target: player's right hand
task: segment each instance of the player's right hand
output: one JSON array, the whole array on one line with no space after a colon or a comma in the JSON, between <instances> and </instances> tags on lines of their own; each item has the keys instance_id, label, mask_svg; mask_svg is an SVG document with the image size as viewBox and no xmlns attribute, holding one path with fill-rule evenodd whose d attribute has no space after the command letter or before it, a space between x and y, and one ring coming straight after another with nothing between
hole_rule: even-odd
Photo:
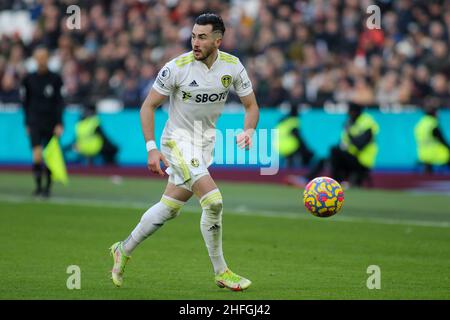
<instances>
[{"instance_id":1,"label":"player's right hand","mask_svg":"<svg viewBox=\"0 0 450 320\"><path fill-rule=\"evenodd\" d=\"M170 167L168 162L162 153L156 149L154 149L149 152L148 153L147 166L151 172L158 174L161 176L164 176L164 173L161 168L160 163L162 161L166 167Z\"/></svg>"}]
</instances>

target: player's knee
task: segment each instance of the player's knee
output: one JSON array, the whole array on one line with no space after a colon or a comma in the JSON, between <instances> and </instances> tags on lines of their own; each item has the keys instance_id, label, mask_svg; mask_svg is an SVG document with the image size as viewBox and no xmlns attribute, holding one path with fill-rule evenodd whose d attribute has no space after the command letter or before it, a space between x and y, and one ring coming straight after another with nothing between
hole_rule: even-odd
<instances>
[{"instance_id":1,"label":"player's knee","mask_svg":"<svg viewBox=\"0 0 450 320\"><path fill-rule=\"evenodd\" d=\"M200 199L200 203L203 210L207 213L213 215L219 215L222 213L223 207L223 203L222 196L219 190L217 189L216 189L208 193Z\"/></svg>"},{"instance_id":2,"label":"player's knee","mask_svg":"<svg viewBox=\"0 0 450 320\"><path fill-rule=\"evenodd\" d=\"M181 209L184 204L184 202L165 196L164 194L160 201L166 208L164 216L165 220L168 220L176 218L180 213Z\"/></svg>"},{"instance_id":3,"label":"player's knee","mask_svg":"<svg viewBox=\"0 0 450 320\"><path fill-rule=\"evenodd\" d=\"M178 215L179 217L180 211L181 213L181 208L177 209L170 209L169 213L168 211L168 216L167 220L170 220L176 218Z\"/></svg>"},{"instance_id":4,"label":"player's knee","mask_svg":"<svg viewBox=\"0 0 450 320\"><path fill-rule=\"evenodd\" d=\"M222 213L223 208L223 204L222 200L212 203L209 207L209 211L214 214L218 215Z\"/></svg>"}]
</instances>

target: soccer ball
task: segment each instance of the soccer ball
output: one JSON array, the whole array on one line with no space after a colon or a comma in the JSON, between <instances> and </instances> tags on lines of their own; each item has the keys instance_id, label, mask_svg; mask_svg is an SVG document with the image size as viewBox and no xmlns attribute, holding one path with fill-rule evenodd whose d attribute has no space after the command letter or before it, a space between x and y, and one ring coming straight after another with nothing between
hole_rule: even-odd
<instances>
[{"instance_id":1,"label":"soccer ball","mask_svg":"<svg viewBox=\"0 0 450 320\"><path fill-rule=\"evenodd\" d=\"M311 214L318 217L329 217L339 212L342 207L344 199L344 193L340 184L333 179L328 177L317 177L309 182L306 186L304 192L304 205Z\"/></svg>"}]
</instances>

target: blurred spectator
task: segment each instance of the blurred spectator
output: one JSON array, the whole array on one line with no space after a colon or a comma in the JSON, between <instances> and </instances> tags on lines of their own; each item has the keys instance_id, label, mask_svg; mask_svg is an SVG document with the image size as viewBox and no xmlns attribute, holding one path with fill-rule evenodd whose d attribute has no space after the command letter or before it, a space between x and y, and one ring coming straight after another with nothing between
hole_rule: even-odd
<instances>
[{"instance_id":1,"label":"blurred spectator","mask_svg":"<svg viewBox=\"0 0 450 320\"><path fill-rule=\"evenodd\" d=\"M440 108L445 107L450 107L450 88L448 79L443 73L439 73L435 75L434 75L431 81L432 87L433 96L437 99L438 104Z\"/></svg>"},{"instance_id":2,"label":"blurred spectator","mask_svg":"<svg viewBox=\"0 0 450 320\"><path fill-rule=\"evenodd\" d=\"M140 73L139 86L139 92L141 101L144 101L154 82L156 78L157 71L153 64L145 64L142 68Z\"/></svg>"},{"instance_id":3,"label":"blurred spectator","mask_svg":"<svg viewBox=\"0 0 450 320\"><path fill-rule=\"evenodd\" d=\"M272 106L276 107L280 106L283 102L286 102L288 97L288 93L284 88L282 84L282 81L281 76L276 76L270 84L270 89L268 93L267 106Z\"/></svg>"},{"instance_id":4,"label":"blurred spectator","mask_svg":"<svg viewBox=\"0 0 450 320\"><path fill-rule=\"evenodd\" d=\"M398 76L394 71L390 71L383 76L379 84L376 95L376 101L379 105L384 106L389 106L393 104L397 104L400 103L400 93Z\"/></svg>"},{"instance_id":5,"label":"blurred spectator","mask_svg":"<svg viewBox=\"0 0 450 320\"><path fill-rule=\"evenodd\" d=\"M332 69L322 74L323 75L320 82L317 93L316 98L316 104L321 105L322 105L329 101L332 101L334 92L335 90L335 75Z\"/></svg>"},{"instance_id":6,"label":"blurred spectator","mask_svg":"<svg viewBox=\"0 0 450 320\"><path fill-rule=\"evenodd\" d=\"M346 103L352 100L352 99L354 95L354 89L353 91L354 81L349 77L344 77L340 78L337 84L336 90L334 90L334 101L338 102L339 103Z\"/></svg>"},{"instance_id":7,"label":"blurred spectator","mask_svg":"<svg viewBox=\"0 0 450 320\"><path fill-rule=\"evenodd\" d=\"M95 70L95 77L93 83L92 89L90 93L89 102L95 104L102 99L111 96L113 92L109 84L109 74L108 70L104 67L100 67Z\"/></svg>"},{"instance_id":8,"label":"blurred spectator","mask_svg":"<svg viewBox=\"0 0 450 320\"><path fill-rule=\"evenodd\" d=\"M368 1L261 0L255 13L244 8L244 1L193 1L83 0L49 0L37 2L23 0L1 1L0 9L29 9L36 24L30 41L25 43L16 35L2 35L0 43L0 78L3 82L4 72L13 73L14 89L22 79L32 51L42 43L51 49L50 68L61 73L64 78L67 103L85 103L111 97L128 103L142 101L154 81L155 71L163 67L160 63L190 49L190 37L193 18L204 11L214 11L222 15L227 26L222 50L238 56L245 64L254 85L258 101L262 107L278 107L290 89L283 80L288 72L300 75L305 97L312 106L322 107L325 102L337 103L357 99L359 103L389 105L418 104L437 87L440 95L445 100L449 89L443 89L442 79L437 74L450 75L449 37L450 33L450 3L446 1L407 0L391 1L376 1L383 15L381 29L368 29L366 22ZM82 15L80 30L69 30L66 25L67 16L64 10L68 4L79 4ZM136 100L136 86L140 92ZM5 82L10 86L10 77Z\"/></svg>"},{"instance_id":9,"label":"blurred spectator","mask_svg":"<svg viewBox=\"0 0 450 320\"><path fill-rule=\"evenodd\" d=\"M0 103L8 103L19 104L21 101L19 90L16 86L16 82L13 75L9 74L5 74L0 84Z\"/></svg>"},{"instance_id":10,"label":"blurred spectator","mask_svg":"<svg viewBox=\"0 0 450 320\"><path fill-rule=\"evenodd\" d=\"M74 102L86 106L90 103L91 83L91 73L86 70L82 70L79 74L79 83L77 87L77 90L74 96Z\"/></svg>"},{"instance_id":11,"label":"blurred spectator","mask_svg":"<svg viewBox=\"0 0 450 320\"><path fill-rule=\"evenodd\" d=\"M365 21L363 21L364 29L361 35L360 33L358 46L356 54L357 56L369 58L371 55L380 53L383 47L384 43L384 35L382 30L378 29L368 29Z\"/></svg>"},{"instance_id":12,"label":"blurred spectator","mask_svg":"<svg viewBox=\"0 0 450 320\"><path fill-rule=\"evenodd\" d=\"M424 65L420 65L415 69L414 80L414 87L412 99L412 103L420 105L422 104L425 97L431 94L430 75L428 68Z\"/></svg>"},{"instance_id":13,"label":"blurred spectator","mask_svg":"<svg viewBox=\"0 0 450 320\"><path fill-rule=\"evenodd\" d=\"M10 51L9 57L7 65L7 70L12 73L16 76L23 78L25 76L26 72L25 66L24 63L25 58L22 46L17 44L13 45Z\"/></svg>"},{"instance_id":14,"label":"blurred spectator","mask_svg":"<svg viewBox=\"0 0 450 320\"><path fill-rule=\"evenodd\" d=\"M141 104L141 96L139 87L136 79L132 77L125 79L125 87L123 91L120 96L122 102L124 106L125 107L132 108L132 107L136 108L140 106Z\"/></svg>"},{"instance_id":15,"label":"blurred spectator","mask_svg":"<svg viewBox=\"0 0 450 320\"><path fill-rule=\"evenodd\" d=\"M352 98L351 100L356 103L365 106L370 106L374 104L375 102L374 92L371 85L370 85L368 80L364 77L360 76L355 79L355 84L353 93Z\"/></svg>"},{"instance_id":16,"label":"blurred spectator","mask_svg":"<svg viewBox=\"0 0 450 320\"><path fill-rule=\"evenodd\" d=\"M291 109L295 109L298 110L302 105L307 104L308 104L308 102L305 95L303 86L301 82L294 82L292 86L289 91L289 105Z\"/></svg>"},{"instance_id":17,"label":"blurred spectator","mask_svg":"<svg viewBox=\"0 0 450 320\"><path fill-rule=\"evenodd\" d=\"M443 72L450 75L450 57L447 44L443 41L437 41L432 44L431 53L425 58L424 63L432 73Z\"/></svg>"}]
</instances>

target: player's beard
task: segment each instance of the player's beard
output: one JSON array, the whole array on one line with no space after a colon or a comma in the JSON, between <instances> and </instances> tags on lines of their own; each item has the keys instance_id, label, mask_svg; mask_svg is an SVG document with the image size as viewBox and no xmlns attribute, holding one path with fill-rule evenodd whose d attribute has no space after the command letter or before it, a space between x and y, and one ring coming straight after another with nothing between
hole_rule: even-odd
<instances>
[{"instance_id":1,"label":"player's beard","mask_svg":"<svg viewBox=\"0 0 450 320\"><path fill-rule=\"evenodd\" d=\"M215 48L213 47L209 47L211 48L205 49L205 53L201 48L200 50L202 55L198 58L194 55L194 58L199 61L203 61L207 59L215 50Z\"/></svg>"}]
</instances>

